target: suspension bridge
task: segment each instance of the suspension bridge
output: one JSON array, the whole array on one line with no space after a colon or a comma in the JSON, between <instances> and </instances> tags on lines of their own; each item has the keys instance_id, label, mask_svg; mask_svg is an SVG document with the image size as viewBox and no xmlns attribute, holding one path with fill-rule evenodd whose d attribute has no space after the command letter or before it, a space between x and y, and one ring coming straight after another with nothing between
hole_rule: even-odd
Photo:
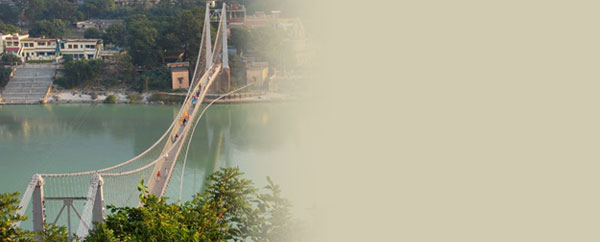
<instances>
[{"instance_id":1,"label":"suspension bridge","mask_svg":"<svg viewBox=\"0 0 600 242\"><path fill-rule=\"evenodd\" d=\"M229 78L229 68L227 52L227 20L225 14L221 15L218 24L217 34L213 43L210 24L211 20L209 6L207 2L202 37L194 71L186 97L176 117L164 133L156 142L143 152L131 159L113 166L97 170L73 173L55 174L34 174L27 188L22 197L18 214L24 215L30 204L34 231L44 230L44 223L54 223L66 226L70 235L75 232L78 238L85 238L92 227L93 222L102 223L103 219L106 214L105 205L124 206L134 207L141 206L136 185L143 179L147 182L148 191L152 194L162 197L165 193L177 164L185 161L185 155L181 155L191 140L190 130L194 121L202 116L200 109L202 103L212 83L219 78ZM223 3L222 12L226 12L226 4Z\"/></svg>"}]
</instances>

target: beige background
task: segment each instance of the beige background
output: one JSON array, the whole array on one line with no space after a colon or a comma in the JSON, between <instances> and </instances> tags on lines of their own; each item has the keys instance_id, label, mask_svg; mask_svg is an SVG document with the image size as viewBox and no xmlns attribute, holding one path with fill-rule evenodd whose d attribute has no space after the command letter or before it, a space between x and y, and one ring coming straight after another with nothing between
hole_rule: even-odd
<instances>
[{"instance_id":1,"label":"beige background","mask_svg":"<svg viewBox=\"0 0 600 242\"><path fill-rule=\"evenodd\" d=\"M321 241L600 241L600 74L600 1L370 1L310 1L306 2L318 29L320 74L314 81L303 127L306 152L302 158L315 168L316 198L317 221L322 233Z\"/></svg>"}]
</instances>

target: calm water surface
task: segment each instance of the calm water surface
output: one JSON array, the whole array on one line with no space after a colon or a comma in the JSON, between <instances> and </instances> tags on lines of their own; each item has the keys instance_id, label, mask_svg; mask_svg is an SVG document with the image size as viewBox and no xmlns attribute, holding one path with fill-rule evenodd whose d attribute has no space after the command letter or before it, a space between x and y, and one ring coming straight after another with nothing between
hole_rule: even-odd
<instances>
[{"instance_id":1,"label":"calm water surface","mask_svg":"<svg viewBox=\"0 0 600 242\"><path fill-rule=\"evenodd\" d=\"M59 173L85 171L107 167L123 162L142 152L159 138L170 124L178 110L179 106L149 105L103 105L74 104L70 105L18 105L0 106L0 193L24 191L33 173ZM190 199L192 195L200 191L207 174L220 167L229 166L238 166L246 173L246 177L253 180L260 186L265 185L265 176L270 176L282 186L284 196L294 200L294 191L307 188L297 178L307 175L306 171L299 170L287 162L298 152L298 142L295 136L299 116L296 104L286 103L264 103L258 104L215 105L208 110L196 129L185 170L183 196L184 200ZM177 171L167 191L167 196L176 199L179 193L179 181L181 171ZM295 210L300 211L306 209L311 205L296 203Z\"/></svg>"}]
</instances>

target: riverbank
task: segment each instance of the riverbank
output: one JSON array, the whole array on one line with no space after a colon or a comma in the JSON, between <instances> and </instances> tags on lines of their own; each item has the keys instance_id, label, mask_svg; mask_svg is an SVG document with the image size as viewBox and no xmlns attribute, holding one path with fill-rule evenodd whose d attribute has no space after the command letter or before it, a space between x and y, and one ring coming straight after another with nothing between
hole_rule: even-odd
<instances>
[{"instance_id":1,"label":"riverbank","mask_svg":"<svg viewBox=\"0 0 600 242\"><path fill-rule=\"evenodd\" d=\"M144 93L137 93L121 91L110 91L99 93L95 93L71 90L65 90L61 91L53 91L48 95L47 104L81 104L85 103L94 104L104 103L107 97L113 95L115 96L115 103L122 104L134 103L137 104L174 104L181 103L187 93L150 92ZM224 97L214 102L217 104L244 103L267 102L279 102L295 100L289 95L271 92L265 92L257 93L235 93ZM218 98L220 94L208 94L203 103L208 103Z\"/></svg>"}]
</instances>

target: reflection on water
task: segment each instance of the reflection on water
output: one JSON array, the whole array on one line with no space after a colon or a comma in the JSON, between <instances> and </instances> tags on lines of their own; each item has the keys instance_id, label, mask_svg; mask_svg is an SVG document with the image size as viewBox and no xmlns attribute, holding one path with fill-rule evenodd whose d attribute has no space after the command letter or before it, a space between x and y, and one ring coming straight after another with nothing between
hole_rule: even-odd
<instances>
[{"instance_id":1,"label":"reflection on water","mask_svg":"<svg viewBox=\"0 0 600 242\"><path fill-rule=\"evenodd\" d=\"M0 178L0 193L17 191L23 192L30 178L35 173L57 173L82 171L102 168L122 162L138 154L154 143L162 134L178 111L178 106L126 105L92 105L75 104L63 105L0 106L0 164L3 169L3 174ZM222 166L239 166L252 179L261 185L268 174L281 184L285 192L286 184L293 187L289 174L280 172L287 162L297 151L294 136L294 126L298 119L294 104L269 104L213 105L199 122L190 149L184 177L183 200L190 199L193 194L201 190L206 175ZM174 179L168 189L167 195L176 199L179 192L179 170L174 175Z\"/></svg>"}]
</instances>

